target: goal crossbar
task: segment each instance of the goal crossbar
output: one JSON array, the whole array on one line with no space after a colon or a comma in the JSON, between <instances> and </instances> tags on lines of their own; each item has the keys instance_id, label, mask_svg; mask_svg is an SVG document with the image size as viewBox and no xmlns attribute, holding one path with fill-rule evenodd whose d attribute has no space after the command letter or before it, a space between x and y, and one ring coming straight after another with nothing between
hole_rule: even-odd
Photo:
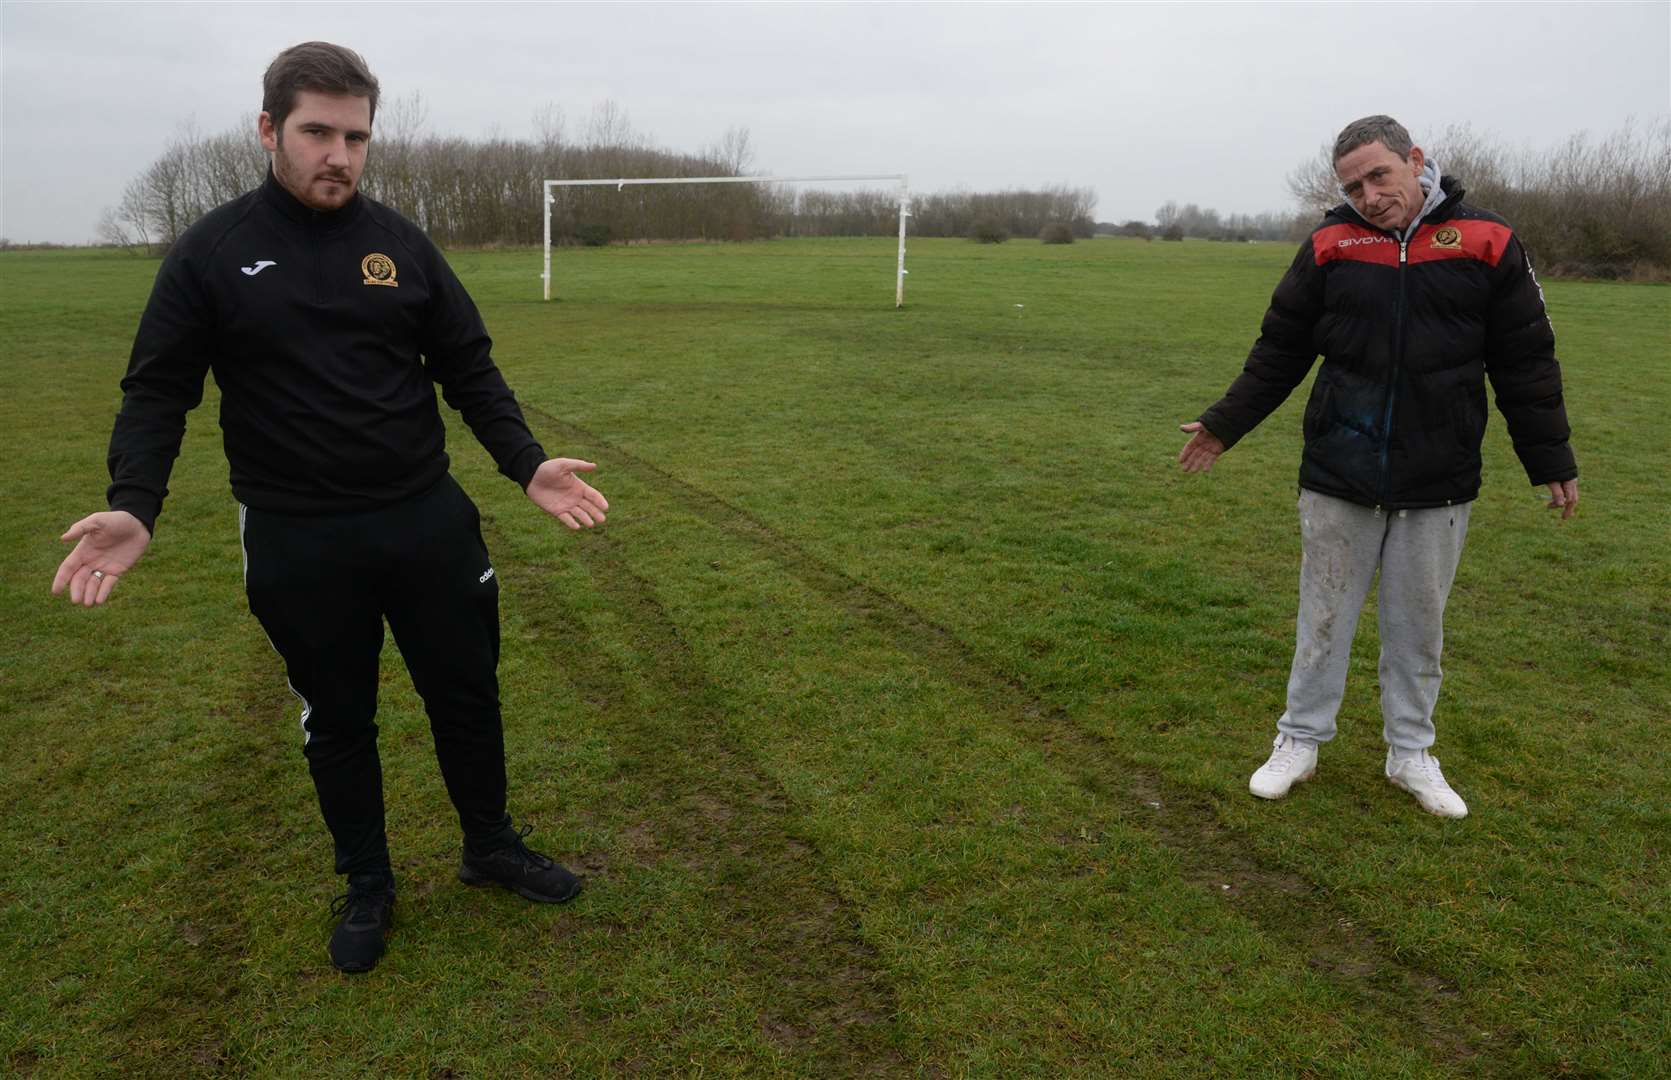
<instances>
[{"instance_id":1,"label":"goal crossbar","mask_svg":"<svg viewBox=\"0 0 1671 1080\"><path fill-rule=\"evenodd\" d=\"M786 177L772 176L674 177L544 180L542 188L542 201L544 221L543 281L543 300L551 300L551 209L554 202L552 189L558 187L613 186L620 190L629 185L655 185L705 183L775 183L895 181L899 184L898 205L899 213L895 300L896 308L903 306L907 220L910 216L908 179L906 174L871 174Z\"/></svg>"}]
</instances>

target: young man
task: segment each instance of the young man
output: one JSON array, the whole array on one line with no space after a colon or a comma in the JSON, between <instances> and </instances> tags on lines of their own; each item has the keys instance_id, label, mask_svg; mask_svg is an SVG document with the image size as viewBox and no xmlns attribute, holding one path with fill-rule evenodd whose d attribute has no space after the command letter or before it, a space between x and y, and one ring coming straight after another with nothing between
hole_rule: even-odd
<instances>
[{"instance_id":1,"label":"young man","mask_svg":"<svg viewBox=\"0 0 1671 1080\"><path fill-rule=\"evenodd\" d=\"M427 709L442 773L463 829L462 881L500 884L536 901L563 902L580 892L579 879L527 846L506 811L506 779L497 679L498 590L473 503L449 474L436 385L508 477L539 507L573 530L603 522L608 502L575 474L595 467L581 460L545 457L491 358L491 342L473 303L438 251L415 225L357 192L371 137L379 86L358 53L312 41L283 51L266 71L259 133L272 167L262 187L210 212L184 233L165 258L136 336L109 451L109 511L84 517L63 535L77 544L58 569L52 589L85 606L102 605L148 547L189 410L199 404L207 371L223 392L220 418L243 538L247 601L286 665L290 687L302 702L303 749L348 890L328 949L342 971L370 971L382 954L395 894L386 835L374 713L385 618Z\"/></svg>"},{"instance_id":2,"label":"young man","mask_svg":"<svg viewBox=\"0 0 1671 1080\"><path fill-rule=\"evenodd\" d=\"M1186 472L1203 471L1282 403L1322 353L1324 361L1305 412L1299 500L1302 559L1296 650L1273 753L1249 780L1252 795L1275 800L1315 772L1319 745L1333 738L1358 614L1379 568L1380 675L1387 777L1433 814L1460 819L1468 812L1429 750L1436 738L1432 717L1441 679L1442 616L1479 486L1488 376L1522 464L1534 486L1548 485L1551 506L1570 518L1579 497L1553 337L1539 287L1520 241L1499 217L1461 202L1463 193L1389 116L1370 116L1348 125L1335 142L1333 163L1347 201L1329 212L1301 249L1276 290L1247 364L1222 399L1181 429L1192 434L1178 459Z\"/></svg>"}]
</instances>

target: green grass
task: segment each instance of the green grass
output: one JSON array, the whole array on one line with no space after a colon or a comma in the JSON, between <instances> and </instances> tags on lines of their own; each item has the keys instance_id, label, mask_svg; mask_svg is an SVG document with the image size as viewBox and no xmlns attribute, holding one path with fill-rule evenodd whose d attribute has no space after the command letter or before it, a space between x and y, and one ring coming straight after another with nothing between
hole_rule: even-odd
<instances>
[{"instance_id":1,"label":"green grass","mask_svg":"<svg viewBox=\"0 0 1671 1080\"><path fill-rule=\"evenodd\" d=\"M893 310L890 240L565 250L554 260L559 301L540 303L537 251L464 252L453 258L494 333L499 361L548 451L596 459L610 522L576 537L542 519L454 424L455 471L479 503L503 591L505 700L514 814L537 823L539 845L589 873L589 891L561 910L456 883L456 833L419 704L389 648L380 723L400 899L389 955L370 977L341 978L324 956L334 880L278 659L243 606L236 522L210 396L193 419L154 546L106 610L80 611L46 595L65 525L102 504L103 454L129 342L157 263L87 251L0 254L0 450L6 454L0 794L0 1070L27 1076L537 1076L608 1073L801 1076L1645 1076L1663 1073L1671 1012L1664 721L1671 712L1664 417L1671 404L1671 288L1548 282L1583 476L1579 516L1559 526L1524 481L1497 416L1486 438L1486 481L1450 606L1438 752L1474 813L1463 823L1431 819L1381 779L1373 612L1360 629L1340 732L1314 781L1280 804L1248 798L1245 778L1267 751L1288 668L1297 577L1298 395L1204 478L1179 474L1177 423L1194 417L1234 376L1291 250L1284 245L912 241L906 310Z\"/></svg>"}]
</instances>

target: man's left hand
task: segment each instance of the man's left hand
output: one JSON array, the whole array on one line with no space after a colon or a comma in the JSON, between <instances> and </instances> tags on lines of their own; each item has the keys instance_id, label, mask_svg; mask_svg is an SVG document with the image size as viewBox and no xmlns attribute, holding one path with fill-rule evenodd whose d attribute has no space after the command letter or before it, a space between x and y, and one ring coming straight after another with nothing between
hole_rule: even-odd
<instances>
[{"instance_id":1,"label":"man's left hand","mask_svg":"<svg viewBox=\"0 0 1671 1080\"><path fill-rule=\"evenodd\" d=\"M597 469L594 463L576 459L554 458L546 461L539 467L524 491L531 500L572 530L604 523L608 503L604 496L577 476L576 472L589 472Z\"/></svg>"},{"instance_id":2,"label":"man's left hand","mask_svg":"<svg viewBox=\"0 0 1671 1080\"><path fill-rule=\"evenodd\" d=\"M1550 502L1546 506L1550 509L1562 509L1561 521L1571 517L1575 511L1579 498L1577 478L1569 480L1549 483Z\"/></svg>"}]
</instances>

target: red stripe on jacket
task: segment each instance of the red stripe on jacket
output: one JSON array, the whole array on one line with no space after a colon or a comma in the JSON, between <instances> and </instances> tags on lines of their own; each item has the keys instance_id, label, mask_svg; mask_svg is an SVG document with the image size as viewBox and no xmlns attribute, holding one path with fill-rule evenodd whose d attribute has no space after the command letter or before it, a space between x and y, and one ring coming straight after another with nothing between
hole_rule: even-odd
<instances>
[{"instance_id":1,"label":"red stripe on jacket","mask_svg":"<svg viewBox=\"0 0 1671 1080\"><path fill-rule=\"evenodd\" d=\"M1409 242L1406 261L1412 264L1463 258L1475 259L1493 267L1499 264L1513 233L1504 225L1485 220L1463 219L1436 224L1422 224ZM1333 261L1352 261L1391 266L1399 264L1399 242L1386 233L1360 225L1340 224L1326 227L1313 234L1314 261L1320 266Z\"/></svg>"},{"instance_id":2,"label":"red stripe on jacket","mask_svg":"<svg viewBox=\"0 0 1671 1080\"><path fill-rule=\"evenodd\" d=\"M1399 243L1384 232L1366 227L1349 224L1339 224L1326 227L1313 234L1314 259L1319 266L1335 261L1355 261L1391 266L1399 265Z\"/></svg>"},{"instance_id":3,"label":"red stripe on jacket","mask_svg":"<svg viewBox=\"0 0 1671 1080\"><path fill-rule=\"evenodd\" d=\"M1407 261L1411 264L1470 257L1496 268L1507 248L1513 233L1508 227L1488 220L1466 219L1446 222L1436 225L1423 224L1409 243Z\"/></svg>"}]
</instances>

